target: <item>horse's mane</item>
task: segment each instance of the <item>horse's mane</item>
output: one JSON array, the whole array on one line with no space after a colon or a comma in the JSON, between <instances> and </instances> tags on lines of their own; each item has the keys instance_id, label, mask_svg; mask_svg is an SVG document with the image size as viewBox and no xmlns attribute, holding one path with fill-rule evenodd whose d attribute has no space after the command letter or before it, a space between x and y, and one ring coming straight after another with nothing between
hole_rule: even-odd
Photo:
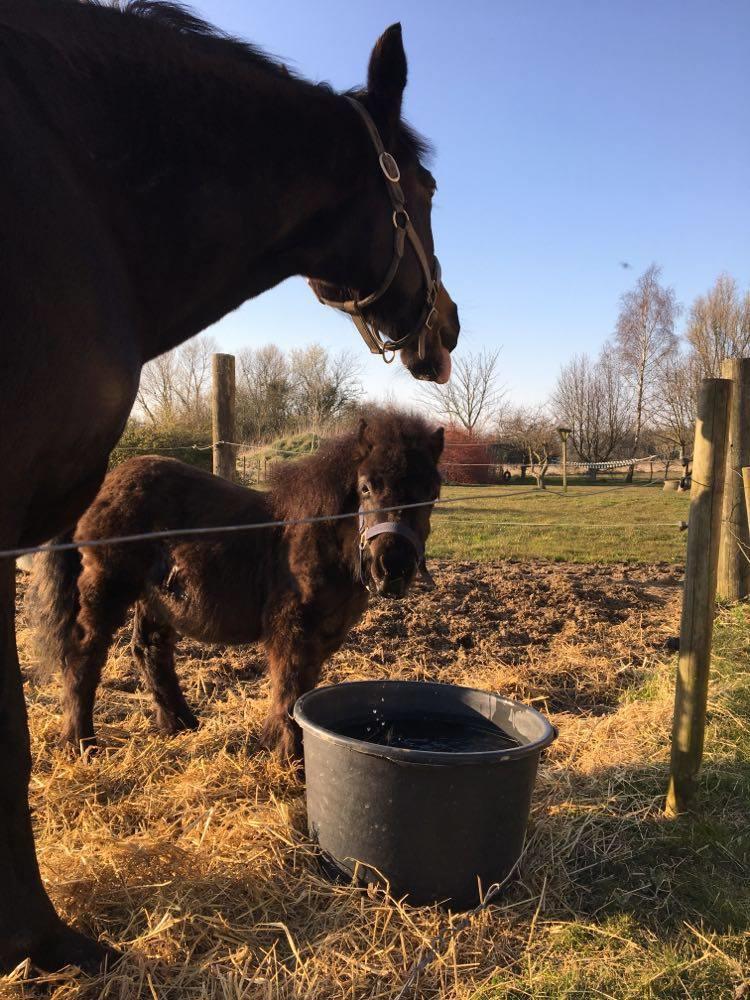
<instances>
[{"instance_id":1,"label":"horse's mane","mask_svg":"<svg viewBox=\"0 0 750 1000\"><path fill-rule=\"evenodd\" d=\"M113 53L113 35L116 36L116 51L121 54L131 41L140 59L151 59L166 70L169 64L188 69L196 56L214 57L225 66L228 58L281 81L293 81L302 86L335 94L328 83L312 83L296 73L285 64L254 45L224 32L197 15L188 7L173 0L23 0L22 5L13 0L0 0L0 27L16 31L27 40L38 38L54 48L63 56L70 71L86 74L92 60L106 64ZM422 161L430 157L433 147L404 120L400 123L399 146ZM366 101L366 91L354 88L346 93ZM143 30L155 25L159 32L149 45L151 32ZM81 60L75 57L83 54L88 58Z\"/></svg>"},{"instance_id":2,"label":"horse's mane","mask_svg":"<svg viewBox=\"0 0 750 1000\"><path fill-rule=\"evenodd\" d=\"M88 6L108 9L125 16L124 29L127 30L128 20L139 19L165 26L180 35L199 40L209 49L213 47L215 51L225 54L231 53L243 60L268 72L282 77L299 79L288 67L250 43L228 34L197 15L189 7L171 0L84 0Z\"/></svg>"},{"instance_id":3,"label":"horse's mane","mask_svg":"<svg viewBox=\"0 0 750 1000\"><path fill-rule=\"evenodd\" d=\"M302 518L343 512L356 503L356 474L360 456L359 434L357 429L323 441L318 451L312 455L293 461L276 463L270 471L272 504L276 515L285 518ZM384 448L394 464L402 465L409 456L415 453L426 455L430 453L430 439L436 429L418 414L390 408L368 407L359 414L367 422L367 436L376 448Z\"/></svg>"},{"instance_id":4,"label":"horse's mane","mask_svg":"<svg viewBox=\"0 0 750 1000\"><path fill-rule=\"evenodd\" d=\"M113 38L120 53L126 51L129 42L135 43L140 58L162 60L181 56L185 60L198 53L205 56L230 57L280 78L301 80L285 65L251 44L229 35L198 16L186 6L169 0L24 0L23 5L11 0L0 0L0 26L17 31L28 39L44 41L61 53L85 54L89 60L105 60L112 55ZM85 62L68 64L71 71L87 72ZM154 39L155 45L148 45L149 37Z\"/></svg>"}]
</instances>

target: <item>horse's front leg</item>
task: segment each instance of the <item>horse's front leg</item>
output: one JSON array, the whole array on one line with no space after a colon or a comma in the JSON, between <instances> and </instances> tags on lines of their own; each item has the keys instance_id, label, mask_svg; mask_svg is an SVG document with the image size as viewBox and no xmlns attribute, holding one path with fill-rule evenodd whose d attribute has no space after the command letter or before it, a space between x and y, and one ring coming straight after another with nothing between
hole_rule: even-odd
<instances>
[{"instance_id":1,"label":"horse's front leg","mask_svg":"<svg viewBox=\"0 0 750 1000\"><path fill-rule=\"evenodd\" d=\"M326 654L318 640L301 636L296 629L288 631L281 629L267 645L271 686L271 704L262 735L262 742L265 747L276 751L282 760L302 760L302 732L291 716L296 699L317 685Z\"/></svg>"},{"instance_id":2,"label":"horse's front leg","mask_svg":"<svg viewBox=\"0 0 750 1000\"><path fill-rule=\"evenodd\" d=\"M28 956L43 969L56 969L68 963L93 971L98 968L108 954L108 950L64 924L57 915L43 886L37 862L28 801L28 789L31 767L30 745L27 718L15 640L14 618L15 570L13 559L0 560L0 972L9 970Z\"/></svg>"}]
</instances>

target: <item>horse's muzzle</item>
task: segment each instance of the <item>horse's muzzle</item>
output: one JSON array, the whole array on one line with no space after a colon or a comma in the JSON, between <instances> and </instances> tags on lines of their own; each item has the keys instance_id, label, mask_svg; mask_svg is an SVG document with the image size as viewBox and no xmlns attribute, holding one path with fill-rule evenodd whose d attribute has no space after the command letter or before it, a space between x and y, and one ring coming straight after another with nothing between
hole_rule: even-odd
<instances>
[{"instance_id":1,"label":"horse's muzzle","mask_svg":"<svg viewBox=\"0 0 750 1000\"><path fill-rule=\"evenodd\" d=\"M457 344L460 331L460 324L457 307L448 294L441 284L437 302L437 316L433 328L428 331L424 343L424 350L422 354L411 345L401 350L401 360L415 379L445 384L449 380L451 372L451 353Z\"/></svg>"}]
</instances>

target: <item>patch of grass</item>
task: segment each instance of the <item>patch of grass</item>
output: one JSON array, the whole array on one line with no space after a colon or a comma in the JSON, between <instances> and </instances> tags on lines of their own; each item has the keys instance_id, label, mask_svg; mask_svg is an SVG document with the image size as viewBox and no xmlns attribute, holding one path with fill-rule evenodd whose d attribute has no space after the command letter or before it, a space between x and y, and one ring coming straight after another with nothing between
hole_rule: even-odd
<instances>
[{"instance_id":1,"label":"patch of grass","mask_svg":"<svg viewBox=\"0 0 750 1000\"><path fill-rule=\"evenodd\" d=\"M429 552L435 557L480 560L547 558L555 560L589 563L638 562L683 562L686 535L676 526L688 516L689 495L662 491L661 484L614 485L571 485L566 495L556 488L538 492L528 485L504 487L445 487L442 497L466 498L466 502L437 506L433 515ZM500 498L482 499L481 492L491 495L501 494Z\"/></svg>"}]
</instances>

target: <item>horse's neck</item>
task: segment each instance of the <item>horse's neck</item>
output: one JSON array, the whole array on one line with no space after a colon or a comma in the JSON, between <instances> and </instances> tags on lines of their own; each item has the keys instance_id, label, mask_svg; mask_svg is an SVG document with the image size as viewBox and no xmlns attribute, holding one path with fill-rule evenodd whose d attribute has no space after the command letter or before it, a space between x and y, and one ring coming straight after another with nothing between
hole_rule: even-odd
<instances>
[{"instance_id":1,"label":"horse's neck","mask_svg":"<svg viewBox=\"0 0 750 1000\"><path fill-rule=\"evenodd\" d=\"M362 164L368 150L365 131L342 97L320 87L279 75L274 69L244 62L230 54L222 77L222 63L214 61L202 71L200 61L183 69L184 76L150 63L142 72L139 88L126 90L119 77L107 88L106 66L99 70L106 103L95 115L96 124L107 128L106 144L95 138L97 186L143 310L143 359L150 358L191 336L252 297L292 275L307 273L350 209L362 185ZM115 61L110 74L123 76L122 61Z\"/></svg>"}]
</instances>

